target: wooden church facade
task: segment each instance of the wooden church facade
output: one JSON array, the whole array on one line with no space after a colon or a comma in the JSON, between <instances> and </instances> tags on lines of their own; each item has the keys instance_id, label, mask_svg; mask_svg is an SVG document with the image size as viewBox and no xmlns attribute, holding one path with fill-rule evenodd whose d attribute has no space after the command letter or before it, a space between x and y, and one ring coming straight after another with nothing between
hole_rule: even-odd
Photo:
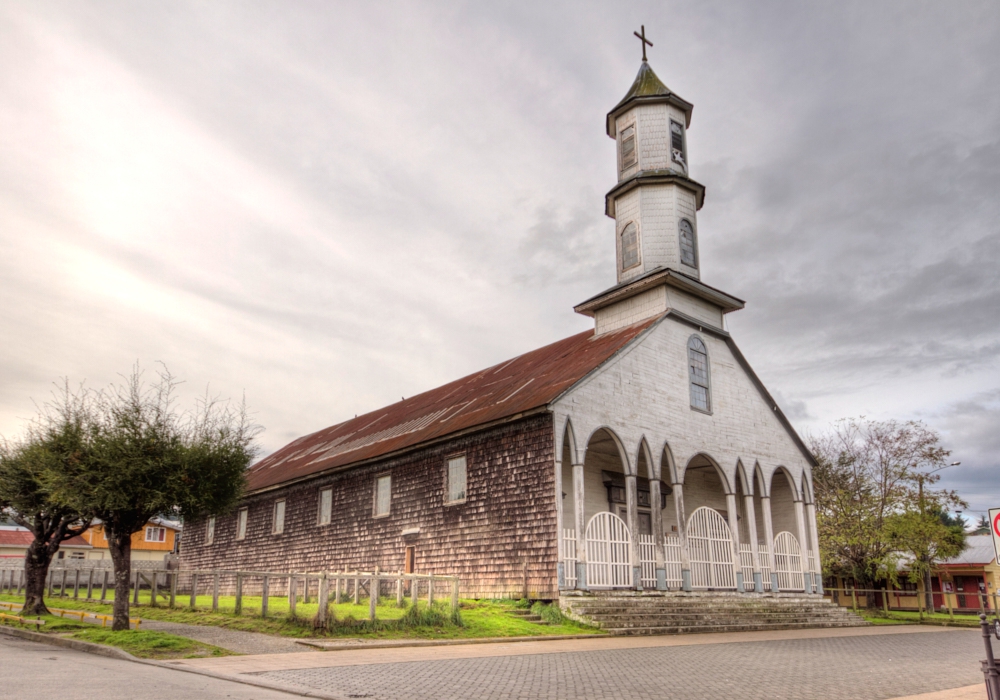
<instances>
[{"instance_id":1,"label":"wooden church facade","mask_svg":"<svg viewBox=\"0 0 1000 700\"><path fill-rule=\"evenodd\" d=\"M251 467L247 497L235 513L187 526L182 567L310 571L375 569L460 576L464 595L556 598L561 591L598 589L776 591L821 592L810 454L725 330L724 315L743 308L744 302L701 281L696 219L706 188L689 178L686 133L693 107L666 88L644 60L631 90L607 117L607 130L618 146L618 184L606 195L606 213L615 220L617 284L574 308L593 319L596 327L417 396L298 439Z\"/></svg>"}]
</instances>

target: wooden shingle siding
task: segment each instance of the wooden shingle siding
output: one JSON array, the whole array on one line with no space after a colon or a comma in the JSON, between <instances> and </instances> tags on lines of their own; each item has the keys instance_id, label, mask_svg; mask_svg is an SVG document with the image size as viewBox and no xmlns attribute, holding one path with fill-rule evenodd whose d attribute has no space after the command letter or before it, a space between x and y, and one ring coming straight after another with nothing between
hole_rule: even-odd
<instances>
[{"instance_id":1,"label":"wooden shingle siding","mask_svg":"<svg viewBox=\"0 0 1000 700\"><path fill-rule=\"evenodd\" d=\"M250 509L245 540L236 541L236 512L217 518L213 544L205 545L206 521L191 522L186 529L181 555L183 568L218 568L283 571L364 570L402 571L406 546L415 546L415 572L460 576L463 597L521 596L526 590L531 597L557 598L557 558L552 415L542 413L384 460L248 497L240 506ZM467 496L464 502L445 506L447 459L456 454L467 455ZM373 498L376 475L392 474L391 514L380 518L373 517ZM317 526L320 490L327 487L333 487L332 524ZM282 534L271 534L273 503L286 498L285 528ZM402 531L419 527L419 534L403 536Z\"/></svg>"}]
</instances>

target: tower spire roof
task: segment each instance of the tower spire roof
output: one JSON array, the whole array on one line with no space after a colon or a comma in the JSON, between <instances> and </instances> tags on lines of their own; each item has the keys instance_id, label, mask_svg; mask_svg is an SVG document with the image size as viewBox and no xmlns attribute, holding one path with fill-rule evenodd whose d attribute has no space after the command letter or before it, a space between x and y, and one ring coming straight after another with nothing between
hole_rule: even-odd
<instances>
[{"instance_id":1,"label":"tower spire roof","mask_svg":"<svg viewBox=\"0 0 1000 700\"><path fill-rule=\"evenodd\" d=\"M668 102L685 112L686 126L690 126L691 114L694 106L673 93L657 76L647 61L643 61L634 82L625 96L607 115L607 132L613 139L616 135L615 130L615 120L617 116L635 102Z\"/></svg>"}]
</instances>

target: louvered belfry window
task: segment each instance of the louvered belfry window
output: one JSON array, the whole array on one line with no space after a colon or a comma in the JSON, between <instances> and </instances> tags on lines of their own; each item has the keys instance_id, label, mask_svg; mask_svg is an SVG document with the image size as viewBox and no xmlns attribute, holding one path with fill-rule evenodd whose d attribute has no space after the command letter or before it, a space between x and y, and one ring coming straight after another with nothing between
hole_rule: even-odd
<instances>
[{"instance_id":1,"label":"louvered belfry window","mask_svg":"<svg viewBox=\"0 0 1000 700\"><path fill-rule=\"evenodd\" d=\"M639 251L637 226L633 223L629 223L623 230L621 236L621 261L622 270L626 270L639 264Z\"/></svg>"},{"instance_id":2,"label":"louvered belfry window","mask_svg":"<svg viewBox=\"0 0 1000 700\"><path fill-rule=\"evenodd\" d=\"M621 135L621 168L623 171L635 165L637 160L637 156L634 126L630 126L622 130Z\"/></svg>"},{"instance_id":3,"label":"louvered belfry window","mask_svg":"<svg viewBox=\"0 0 1000 700\"><path fill-rule=\"evenodd\" d=\"M691 407L708 413L711 409L711 405L707 349L703 341L697 336L691 336L688 343L688 349Z\"/></svg>"},{"instance_id":4,"label":"louvered belfry window","mask_svg":"<svg viewBox=\"0 0 1000 700\"><path fill-rule=\"evenodd\" d=\"M679 231L681 262L686 265L697 269L697 261L694 230L690 222L686 219L682 219L679 223Z\"/></svg>"}]
</instances>

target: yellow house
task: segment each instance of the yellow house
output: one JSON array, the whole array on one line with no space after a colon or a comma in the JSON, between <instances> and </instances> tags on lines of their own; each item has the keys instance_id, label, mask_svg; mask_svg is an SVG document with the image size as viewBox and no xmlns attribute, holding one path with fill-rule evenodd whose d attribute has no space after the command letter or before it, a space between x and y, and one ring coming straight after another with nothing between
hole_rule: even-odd
<instances>
[{"instance_id":1,"label":"yellow house","mask_svg":"<svg viewBox=\"0 0 1000 700\"><path fill-rule=\"evenodd\" d=\"M153 518L139 531L132 535L131 552L131 560L162 561L170 554L175 552L179 543L180 524L159 518ZM110 559L110 553L106 534L103 523L97 522L81 536L94 548L86 554L88 559Z\"/></svg>"}]
</instances>

